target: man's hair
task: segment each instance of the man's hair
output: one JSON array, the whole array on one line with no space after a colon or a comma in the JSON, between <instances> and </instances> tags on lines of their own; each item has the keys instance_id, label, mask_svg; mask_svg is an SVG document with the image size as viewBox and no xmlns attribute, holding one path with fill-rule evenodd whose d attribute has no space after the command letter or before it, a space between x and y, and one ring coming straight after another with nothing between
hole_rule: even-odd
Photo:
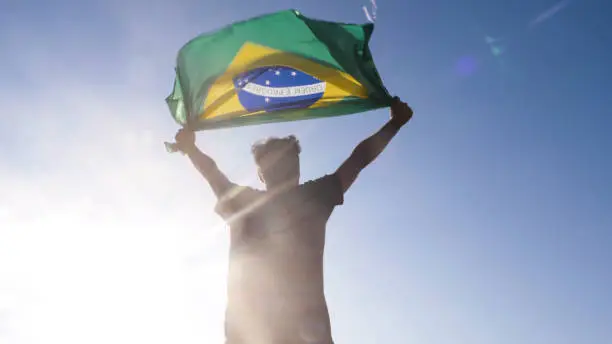
<instances>
[{"instance_id":1,"label":"man's hair","mask_svg":"<svg viewBox=\"0 0 612 344\"><path fill-rule=\"evenodd\" d=\"M288 154L295 154L299 155L301 152L301 147L298 140L294 135L291 135L286 137L282 138L273 137L257 142L253 145L251 150L254 157L256 163L259 164L262 158L268 154L268 153L282 151L281 155Z\"/></svg>"}]
</instances>

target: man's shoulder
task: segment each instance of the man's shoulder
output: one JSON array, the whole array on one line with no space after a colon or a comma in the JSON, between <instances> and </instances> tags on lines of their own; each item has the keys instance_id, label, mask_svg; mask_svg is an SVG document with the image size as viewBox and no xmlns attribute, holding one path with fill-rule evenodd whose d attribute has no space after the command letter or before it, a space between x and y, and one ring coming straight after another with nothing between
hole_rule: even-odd
<instances>
[{"instance_id":1,"label":"man's shoulder","mask_svg":"<svg viewBox=\"0 0 612 344\"><path fill-rule=\"evenodd\" d=\"M326 184L327 183L332 183L339 180L336 174L326 174L322 176L317 178L311 179L301 184L302 187L309 187Z\"/></svg>"},{"instance_id":2,"label":"man's shoulder","mask_svg":"<svg viewBox=\"0 0 612 344\"><path fill-rule=\"evenodd\" d=\"M241 211L245 208L256 203L266 192L252 187L241 185L236 185L219 198L215 207L215 211L224 217L232 215L236 212Z\"/></svg>"},{"instance_id":3,"label":"man's shoulder","mask_svg":"<svg viewBox=\"0 0 612 344\"><path fill-rule=\"evenodd\" d=\"M327 174L321 177L307 181L301 185L303 191L313 198L321 199L324 203L332 205L341 205L344 201L342 188L340 180L336 174Z\"/></svg>"},{"instance_id":4,"label":"man's shoulder","mask_svg":"<svg viewBox=\"0 0 612 344\"><path fill-rule=\"evenodd\" d=\"M258 197L264 194L266 192L249 186L240 185L236 185L228 190L225 194L220 197L219 202L230 201L241 201L250 199Z\"/></svg>"}]
</instances>

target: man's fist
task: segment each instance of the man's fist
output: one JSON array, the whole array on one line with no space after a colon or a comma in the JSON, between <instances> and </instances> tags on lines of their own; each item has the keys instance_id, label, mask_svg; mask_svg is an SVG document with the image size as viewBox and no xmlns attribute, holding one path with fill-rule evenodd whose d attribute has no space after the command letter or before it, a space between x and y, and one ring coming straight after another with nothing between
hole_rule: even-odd
<instances>
[{"instance_id":1,"label":"man's fist","mask_svg":"<svg viewBox=\"0 0 612 344\"><path fill-rule=\"evenodd\" d=\"M391 120L399 126L402 126L408 122L412 117L413 111L406 103L401 101L398 97L395 97L393 102L391 105Z\"/></svg>"},{"instance_id":2,"label":"man's fist","mask_svg":"<svg viewBox=\"0 0 612 344\"><path fill-rule=\"evenodd\" d=\"M175 137L176 146L179 150L184 152L195 146L195 133L192 131L188 129L182 128L177 133Z\"/></svg>"}]
</instances>

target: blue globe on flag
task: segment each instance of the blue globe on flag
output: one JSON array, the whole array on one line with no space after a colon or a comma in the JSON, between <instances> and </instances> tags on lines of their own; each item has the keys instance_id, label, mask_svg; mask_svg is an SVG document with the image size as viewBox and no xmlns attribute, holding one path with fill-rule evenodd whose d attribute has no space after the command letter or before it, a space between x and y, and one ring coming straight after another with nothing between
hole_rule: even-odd
<instances>
[{"instance_id":1,"label":"blue globe on flag","mask_svg":"<svg viewBox=\"0 0 612 344\"><path fill-rule=\"evenodd\" d=\"M240 74L233 79L234 85L240 102L247 111L264 111L269 112L288 109L306 108L312 105L322 98L325 91L326 83L308 74L293 68L284 66L272 66L268 67L257 68Z\"/></svg>"}]
</instances>

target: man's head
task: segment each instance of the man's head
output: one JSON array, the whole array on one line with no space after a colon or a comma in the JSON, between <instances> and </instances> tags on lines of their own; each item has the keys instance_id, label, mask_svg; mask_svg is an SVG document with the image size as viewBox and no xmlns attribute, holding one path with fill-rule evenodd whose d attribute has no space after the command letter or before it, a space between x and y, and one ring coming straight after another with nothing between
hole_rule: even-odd
<instances>
[{"instance_id":1,"label":"man's head","mask_svg":"<svg viewBox=\"0 0 612 344\"><path fill-rule=\"evenodd\" d=\"M294 135L283 138L269 138L263 141L256 143L252 146L252 152L257 165L260 179L268 188L295 185L299 184L300 176L300 169L299 156L301 149L299 142Z\"/></svg>"}]
</instances>

